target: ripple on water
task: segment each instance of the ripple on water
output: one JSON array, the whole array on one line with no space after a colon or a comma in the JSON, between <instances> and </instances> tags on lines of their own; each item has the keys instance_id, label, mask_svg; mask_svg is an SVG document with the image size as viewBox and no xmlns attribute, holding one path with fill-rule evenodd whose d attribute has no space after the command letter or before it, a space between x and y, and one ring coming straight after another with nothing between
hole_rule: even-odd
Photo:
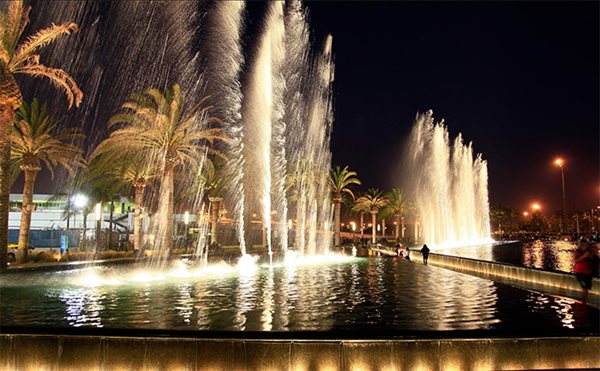
<instances>
[{"instance_id":1,"label":"ripple on water","mask_svg":"<svg viewBox=\"0 0 600 371\"><path fill-rule=\"evenodd\" d=\"M15 275L0 277L0 322L7 326L93 326L97 327L220 330L294 331L311 330L400 331L496 329L506 330L539 329L562 329L566 331L599 327L599 310L582 306L571 300L518 289L483 279L431 266L425 266L397 259L379 258L375 259L354 259L347 261L273 268L259 268L251 274L240 274L223 266L208 273L179 271L178 275L162 273L137 282L126 279L138 273L124 267L94 268L72 272L19 274L19 282L13 282Z\"/></svg>"}]
</instances>

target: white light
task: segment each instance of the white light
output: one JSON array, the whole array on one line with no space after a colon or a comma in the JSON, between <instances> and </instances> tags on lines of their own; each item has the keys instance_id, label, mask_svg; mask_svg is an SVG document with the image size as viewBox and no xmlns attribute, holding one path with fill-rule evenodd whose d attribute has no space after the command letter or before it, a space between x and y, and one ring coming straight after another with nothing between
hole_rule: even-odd
<instances>
[{"instance_id":1,"label":"white light","mask_svg":"<svg viewBox=\"0 0 600 371\"><path fill-rule=\"evenodd\" d=\"M258 257L254 257L248 254L244 254L239 260L237 266L238 271L243 275L252 274L257 270L256 259L257 261Z\"/></svg>"},{"instance_id":2,"label":"white light","mask_svg":"<svg viewBox=\"0 0 600 371\"><path fill-rule=\"evenodd\" d=\"M77 194L72 198L75 207L80 208L82 208L86 206L88 201L88 197L82 194Z\"/></svg>"},{"instance_id":3,"label":"white light","mask_svg":"<svg viewBox=\"0 0 600 371\"><path fill-rule=\"evenodd\" d=\"M377 224L377 230L378 232L381 231L381 225L379 224Z\"/></svg>"},{"instance_id":4,"label":"white light","mask_svg":"<svg viewBox=\"0 0 600 371\"><path fill-rule=\"evenodd\" d=\"M99 222L102 216L102 208L101 203L97 203L95 207L95 212L96 220Z\"/></svg>"},{"instance_id":5,"label":"white light","mask_svg":"<svg viewBox=\"0 0 600 371\"><path fill-rule=\"evenodd\" d=\"M288 228L291 230L293 228L293 224L291 218L288 222Z\"/></svg>"},{"instance_id":6,"label":"white light","mask_svg":"<svg viewBox=\"0 0 600 371\"><path fill-rule=\"evenodd\" d=\"M184 216L184 224L187 226L189 223L190 219L190 215L189 211L185 211Z\"/></svg>"}]
</instances>

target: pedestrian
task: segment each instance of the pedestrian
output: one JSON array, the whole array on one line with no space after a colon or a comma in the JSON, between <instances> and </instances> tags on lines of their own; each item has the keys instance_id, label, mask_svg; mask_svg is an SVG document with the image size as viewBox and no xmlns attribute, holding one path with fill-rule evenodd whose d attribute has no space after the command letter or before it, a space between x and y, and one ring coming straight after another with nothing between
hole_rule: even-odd
<instances>
[{"instance_id":1,"label":"pedestrian","mask_svg":"<svg viewBox=\"0 0 600 371\"><path fill-rule=\"evenodd\" d=\"M583 289L583 293L582 300L583 304L587 304L588 292L591 288L593 275L594 274L592 265L594 258L594 253L592 245L583 239L578 242L577 248L574 253L574 270L576 278L582 287Z\"/></svg>"},{"instance_id":2,"label":"pedestrian","mask_svg":"<svg viewBox=\"0 0 600 371\"><path fill-rule=\"evenodd\" d=\"M402 257L403 255L402 245L401 243L397 243L396 246L397 257Z\"/></svg>"},{"instance_id":3,"label":"pedestrian","mask_svg":"<svg viewBox=\"0 0 600 371\"><path fill-rule=\"evenodd\" d=\"M423 262L426 266L428 263L428 258L430 250L425 243L420 251L422 255L423 259Z\"/></svg>"}]
</instances>

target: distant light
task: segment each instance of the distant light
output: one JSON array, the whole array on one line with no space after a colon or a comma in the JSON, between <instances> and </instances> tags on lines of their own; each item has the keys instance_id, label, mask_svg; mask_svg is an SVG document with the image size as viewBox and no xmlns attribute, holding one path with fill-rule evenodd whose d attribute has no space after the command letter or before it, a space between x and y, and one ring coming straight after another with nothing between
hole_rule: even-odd
<instances>
[{"instance_id":1,"label":"distant light","mask_svg":"<svg viewBox=\"0 0 600 371\"><path fill-rule=\"evenodd\" d=\"M377 224L377 230L378 232L381 231L381 225L379 224Z\"/></svg>"},{"instance_id":2,"label":"distant light","mask_svg":"<svg viewBox=\"0 0 600 371\"><path fill-rule=\"evenodd\" d=\"M565 161L561 158L556 158L554 162L555 165L561 167L563 166L564 162Z\"/></svg>"},{"instance_id":3,"label":"distant light","mask_svg":"<svg viewBox=\"0 0 600 371\"><path fill-rule=\"evenodd\" d=\"M526 210L524 213L523 211L523 216L528 216L529 214Z\"/></svg>"},{"instance_id":4,"label":"distant light","mask_svg":"<svg viewBox=\"0 0 600 371\"><path fill-rule=\"evenodd\" d=\"M354 231L356 231L356 224L353 220L351 223L350 221L351 229Z\"/></svg>"},{"instance_id":5,"label":"distant light","mask_svg":"<svg viewBox=\"0 0 600 371\"><path fill-rule=\"evenodd\" d=\"M534 203L531 205L532 209L536 210L536 211L541 209L541 205L540 204L536 202L537 203Z\"/></svg>"},{"instance_id":6,"label":"distant light","mask_svg":"<svg viewBox=\"0 0 600 371\"><path fill-rule=\"evenodd\" d=\"M77 194L72 198L75 207L80 208L82 208L86 206L88 201L88 197L82 194Z\"/></svg>"},{"instance_id":7,"label":"distant light","mask_svg":"<svg viewBox=\"0 0 600 371\"><path fill-rule=\"evenodd\" d=\"M187 226L189 223L190 219L190 215L189 211L185 211L184 216L184 224Z\"/></svg>"},{"instance_id":8,"label":"distant light","mask_svg":"<svg viewBox=\"0 0 600 371\"><path fill-rule=\"evenodd\" d=\"M293 222L290 218L288 221L288 228L291 230L293 227Z\"/></svg>"}]
</instances>

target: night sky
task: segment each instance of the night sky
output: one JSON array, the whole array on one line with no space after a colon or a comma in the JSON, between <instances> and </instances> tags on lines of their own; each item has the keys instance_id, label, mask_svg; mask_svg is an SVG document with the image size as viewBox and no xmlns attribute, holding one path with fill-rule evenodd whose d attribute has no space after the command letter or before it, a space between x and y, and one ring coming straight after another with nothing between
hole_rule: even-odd
<instances>
[{"instance_id":1,"label":"night sky","mask_svg":"<svg viewBox=\"0 0 600 371\"><path fill-rule=\"evenodd\" d=\"M532 201L539 201L547 213L561 209L560 170L551 164L556 155L564 156L568 209L587 209L600 205L599 116L600 112L599 75L599 2L549 2L514 3L504 2L333 2L306 2L315 45L320 47L327 33L333 34L336 69L334 87L335 118L332 141L333 165L349 166L357 171L364 184L362 188L377 187L385 190L402 185L403 176L401 167L404 145L417 112L432 109L437 120L444 118L453 138L460 132L488 162L491 205L509 206L521 211L529 207ZM248 2L246 46L254 44L248 38L255 34L264 14L264 3ZM18 181L13 190L20 191L22 185ZM51 182L39 185L40 193Z\"/></svg>"},{"instance_id":2,"label":"night sky","mask_svg":"<svg viewBox=\"0 0 600 371\"><path fill-rule=\"evenodd\" d=\"M551 164L555 156L560 155L566 159L565 173L568 209L584 209L600 205L599 154L599 2L573 3L440 2L414 3L379 2L308 2L312 29L319 40L328 33L333 33L336 68L335 93L335 119L332 143L334 164L347 165L358 171L365 187L390 188L401 184L402 173L400 167L403 145L409 134L416 112L432 108L436 119L444 118L452 137L461 132L488 161L491 205L510 206L520 211L526 209L532 201L539 201L549 213L561 208L560 170Z\"/></svg>"}]
</instances>

